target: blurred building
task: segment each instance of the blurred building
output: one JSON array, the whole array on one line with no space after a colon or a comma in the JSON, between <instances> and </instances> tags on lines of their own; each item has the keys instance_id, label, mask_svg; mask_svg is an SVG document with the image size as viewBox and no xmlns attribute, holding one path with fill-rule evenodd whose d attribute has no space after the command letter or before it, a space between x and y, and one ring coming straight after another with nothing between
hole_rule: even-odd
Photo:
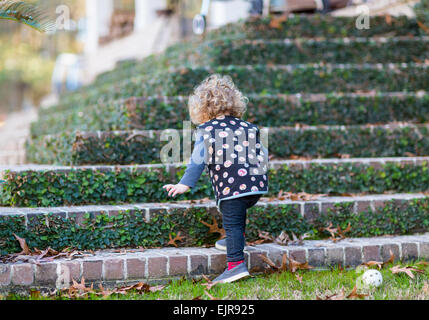
<instances>
[{"instance_id":1,"label":"blurred building","mask_svg":"<svg viewBox=\"0 0 429 320\"><path fill-rule=\"evenodd\" d=\"M153 53L162 51L171 44L192 36L192 21L195 15L201 12L202 0L86 0L86 14L85 61L85 82L91 82L96 75L114 68L118 61L130 59L141 59ZM210 8L207 18L208 28L215 28L248 16L251 2L247 0L215 0L210 2Z\"/></svg>"}]
</instances>

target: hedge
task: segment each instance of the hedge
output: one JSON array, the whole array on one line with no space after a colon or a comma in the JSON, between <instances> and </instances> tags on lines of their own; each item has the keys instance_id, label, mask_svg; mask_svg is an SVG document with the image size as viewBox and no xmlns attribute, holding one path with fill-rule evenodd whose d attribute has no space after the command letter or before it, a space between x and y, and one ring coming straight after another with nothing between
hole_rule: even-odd
<instances>
[{"instance_id":1,"label":"hedge","mask_svg":"<svg viewBox=\"0 0 429 320\"><path fill-rule=\"evenodd\" d=\"M180 168L171 175L167 173L165 167L134 170L119 170L111 171L82 169L65 172L61 170L9 172L4 177L5 181L0 190L0 204L7 206L30 207L44 207L70 205L160 202L170 201L162 187L164 184L177 182L183 174L184 168ZM313 194L324 193L332 195L339 195L347 193L377 193L392 192L401 193L429 191L429 169L428 162L417 165L392 163L387 163L379 167L373 164L351 163L331 165L314 165L305 169L294 166L289 167L285 165L278 169L270 169L269 174L269 196L276 196L281 190L293 192L305 192ZM213 198L212 188L204 172L203 177L191 191L176 198L180 200L200 199L207 197Z\"/></svg>"},{"instance_id":2,"label":"hedge","mask_svg":"<svg viewBox=\"0 0 429 320\"><path fill-rule=\"evenodd\" d=\"M59 250L69 247L76 248L80 250L128 247L152 247L167 246L169 235L174 236L180 232L184 242L178 242L178 246L200 246L207 243L213 244L219 234L208 234L208 228L201 221L211 222L212 214L205 208L190 208L188 209L173 209L171 213L162 210L151 218L149 222L145 221L145 213L139 210L132 213L124 211L114 216L109 216L105 214L94 216L88 213L84 217L84 221L78 224L73 218L65 218L54 214L44 215L37 215L29 217L26 227L24 217L14 216L0 216L0 255L15 253L22 251L13 233L25 239L30 248L36 247L42 250L48 247ZM363 237L396 234L407 234L419 231L427 231L429 226L429 218L427 214L429 206L429 198L406 201L393 201L386 203L384 207L355 213L351 203L339 203L332 212L322 215L315 221L307 220L303 218L297 205L268 205L264 207L254 207L249 210L247 217L246 241L253 241L258 239L258 230L266 231L276 237L282 231L299 236L307 233L317 238L326 237L321 228L328 226L331 221L335 225L339 224L344 228L350 222L351 230L346 236ZM221 227L221 217L216 212L217 221Z\"/></svg>"},{"instance_id":3,"label":"hedge","mask_svg":"<svg viewBox=\"0 0 429 320\"><path fill-rule=\"evenodd\" d=\"M345 125L396 122L406 121L416 123L422 123L429 122L429 95L425 94L421 96L411 95L344 96L328 95L325 100L314 100L303 98L292 99L284 96L248 96L249 100L247 111L244 118L250 120L257 125L273 127L286 125L291 127L297 123L311 125ZM64 130L79 130L83 131L94 130L108 131L141 129L150 130L160 130L166 128L183 129L183 121L189 121L189 117L186 97L143 97L135 98L134 97L126 100L91 106L81 106L67 112L49 113L45 114L43 110L39 112L39 119L31 124L31 136L33 137L60 132Z\"/></svg>"},{"instance_id":4,"label":"hedge","mask_svg":"<svg viewBox=\"0 0 429 320\"><path fill-rule=\"evenodd\" d=\"M246 64L262 64L266 63L277 64L294 64L319 62L332 63L376 63L425 61L429 56L429 43L426 38L393 38L382 41L373 38L347 39L321 40L302 40L298 39L294 41L276 40L218 40L206 43L192 53L188 53L188 59L193 57L199 64L208 63L213 66L220 65L241 65L244 60Z\"/></svg>"},{"instance_id":5,"label":"hedge","mask_svg":"<svg viewBox=\"0 0 429 320\"><path fill-rule=\"evenodd\" d=\"M314 158L332 158L348 155L352 157L387 157L406 156L410 154L417 156L424 156L429 155L429 127L425 125L391 125L389 126L327 126L303 128L298 130L294 127L270 128L268 136L270 154L274 157L280 159L286 159L296 156L302 156ZM74 132L65 132L55 135L48 135L26 140L26 156L29 163L64 165L107 164L134 164L161 163L160 150L173 140L165 141L160 141L161 131L126 131L80 132ZM178 134L182 135L182 130L177 130Z\"/></svg>"},{"instance_id":6,"label":"hedge","mask_svg":"<svg viewBox=\"0 0 429 320\"><path fill-rule=\"evenodd\" d=\"M370 16L370 29L360 29L356 28L356 17L337 17L315 14L317 15L291 15L277 27L271 22L277 17L250 18L252 19L242 20L237 23L231 23L211 32L206 35L206 39L232 38L259 39L274 39L312 37L363 37L386 36L425 35L424 31L419 27L415 19L411 19L404 16L395 17L375 16Z\"/></svg>"}]
</instances>

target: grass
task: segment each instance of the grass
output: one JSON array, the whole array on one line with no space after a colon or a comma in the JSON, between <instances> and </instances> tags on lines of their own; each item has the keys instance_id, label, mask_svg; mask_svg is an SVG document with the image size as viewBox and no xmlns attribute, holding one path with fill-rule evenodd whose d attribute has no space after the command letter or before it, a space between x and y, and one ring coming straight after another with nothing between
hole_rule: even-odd
<instances>
[{"instance_id":1,"label":"grass","mask_svg":"<svg viewBox=\"0 0 429 320\"><path fill-rule=\"evenodd\" d=\"M299 270L295 273L288 272L258 275L231 284L218 284L207 290L202 284L205 280L195 283L191 280L180 279L172 281L161 291L153 293L140 294L136 292L129 292L125 295L113 294L106 298L91 293L81 299L90 300L101 300L105 299L114 300L188 300L198 297L205 300L211 298L205 293L205 289L213 297L220 299L234 300L238 299L263 300L313 300L319 297L323 298L327 296L340 293L343 288L346 296L351 292L360 274L355 269L345 270L335 268L331 270L314 271ZM389 269L394 265L390 265L379 271L383 274L383 284L377 288L357 290L362 294L369 294L363 299L376 300L396 300L400 299L429 300L429 290L425 287L425 283L428 279L429 266L419 266L425 273L415 275L414 279L403 273L393 274ZM49 297L36 294L32 297L12 295L1 297L5 299L56 300L69 300L65 295L58 295ZM303 278L301 282L297 279L297 275Z\"/></svg>"}]
</instances>

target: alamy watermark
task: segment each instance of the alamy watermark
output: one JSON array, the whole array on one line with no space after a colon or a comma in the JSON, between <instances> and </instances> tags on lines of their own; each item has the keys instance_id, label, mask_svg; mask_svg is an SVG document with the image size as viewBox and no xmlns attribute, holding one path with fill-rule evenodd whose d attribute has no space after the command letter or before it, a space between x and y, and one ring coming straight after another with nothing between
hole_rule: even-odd
<instances>
[{"instance_id":1,"label":"alamy watermark","mask_svg":"<svg viewBox=\"0 0 429 320\"><path fill-rule=\"evenodd\" d=\"M356 19L355 24L356 28L360 30L369 29L370 29L370 8L366 5L361 5L357 7L356 8L356 12L358 15Z\"/></svg>"}]
</instances>

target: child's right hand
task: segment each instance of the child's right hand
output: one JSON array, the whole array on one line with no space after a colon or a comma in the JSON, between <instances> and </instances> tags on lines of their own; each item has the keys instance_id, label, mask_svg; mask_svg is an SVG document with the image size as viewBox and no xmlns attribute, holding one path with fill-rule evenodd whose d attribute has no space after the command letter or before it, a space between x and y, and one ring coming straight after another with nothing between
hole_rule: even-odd
<instances>
[{"instance_id":1,"label":"child's right hand","mask_svg":"<svg viewBox=\"0 0 429 320\"><path fill-rule=\"evenodd\" d=\"M166 189L168 192L168 196L172 196L173 197L177 194L182 194L186 192L190 189L189 186L183 184L179 184L173 185L174 184L163 185L163 189Z\"/></svg>"}]
</instances>

